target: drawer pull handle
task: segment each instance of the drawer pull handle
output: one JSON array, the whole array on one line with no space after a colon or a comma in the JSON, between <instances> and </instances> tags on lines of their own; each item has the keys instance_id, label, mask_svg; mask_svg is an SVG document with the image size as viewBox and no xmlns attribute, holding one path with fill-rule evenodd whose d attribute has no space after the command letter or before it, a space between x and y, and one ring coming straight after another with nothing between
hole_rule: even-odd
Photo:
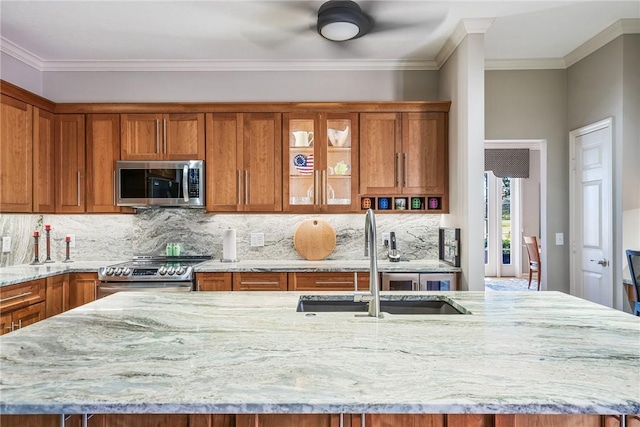
<instances>
[{"instance_id":1,"label":"drawer pull handle","mask_svg":"<svg viewBox=\"0 0 640 427\"><path fill-rule=\"evenodd\" d=\"M242 281L239 283L246 285L278 285L279 283L280 282L274 281L271 282L267 281Z\"/></svg>"},{"instance_id":2,"label":"drawer pull handle","mask_svg":"<svg viewBox=\"0 0 640 427\"><path fill-rule=\"evenodd\" d=\"M32 292L26 292L21 294L20 294L5 298L1 299L0 298L0 303L2 303L19 298L27 296L32 294Z\"/></svg>"},{"instance_id":3,"label":"drawer pull handle","mask_svg":"<svg viewBox=\"0 0 640 427\"><path fill-rule=\"evenodd\" d=\"M316 281L315 283L318 285L327 285L340 284L353 285L353 282L351 281Z\"/></svg>"}]
</instances>

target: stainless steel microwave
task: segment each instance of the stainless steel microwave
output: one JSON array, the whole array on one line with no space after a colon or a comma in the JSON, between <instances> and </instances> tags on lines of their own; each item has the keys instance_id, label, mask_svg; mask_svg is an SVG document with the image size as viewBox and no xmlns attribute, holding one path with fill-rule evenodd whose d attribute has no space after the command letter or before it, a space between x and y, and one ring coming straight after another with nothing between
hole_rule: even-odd
<instances>
[{"instance_id":1,"label":"stainless steel microwave","mask_svg":"<svg viewBox=\"0 0 640 427\"><path fill-rule=\"evenodd\" d=\"M117 161L116 168L116 181L115 190L116 204L120 206L141 207L204 207L205 202L204 183L205 179L204 166L204 160L188 160L186 161Z\"/></svg>"}]
</instances>

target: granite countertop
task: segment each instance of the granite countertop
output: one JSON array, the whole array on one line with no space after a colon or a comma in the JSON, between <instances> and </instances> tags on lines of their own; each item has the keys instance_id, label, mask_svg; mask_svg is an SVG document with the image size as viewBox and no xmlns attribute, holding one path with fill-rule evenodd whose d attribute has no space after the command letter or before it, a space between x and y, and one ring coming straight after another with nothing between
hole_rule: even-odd
<instances>
[{"instance_id":1,"label":"granite countertop","mask_svg":"<svg viewBox=\"0 0 640 427\"><path fill-rule=\"evenodd\" d=\"M296 260L241 260L237 262L222 262L218 260L209 261L199 265L195 268L195 272L259 272L272 271L295 272L368 272L370 267L369 259L361 260L324 260L318 261ZM393 262L383 259L378 259L378 272L442 273L460 272L461 269L437 260L417 260Z\"/></svg>"},{"instance_id":2,"label":"granite countertop","mask_svg":"<svg viewBox=\"0 0 640 427\"><path fill-rule=\"evenodd\" d=\"M455 292L393 293L394 298L444 295L473 314L464 315L387 315L382 319L356 316L352 313L296 313L299 292L130 293L115 294L0 337L1 380L0 385L0 413L467 413L640 413L640 318L558 292Z\"/></svg>"},{"instance_id":3,"label":"granite countertop","mask_svg":"<svg viewBox=\"0 0 640 427\"><path fill-rule=\"evenodd\" d=\"M209 261L198 265L195 269L196 272L237 272L288 271L311 272L369 271L369 259L365 260L340 260L318 261L294 260L244 260L233 263L223 262L216 260ZM65 264L60 262L49 264L32 265L26 264L0 268L0 287L21 282L72 272L97 272L99 268L127 261L127 260L84 261ZM380 272L430 272L434 273L449 272L458 272L462 270L437 260L414 260L406 262L392 262L379 259L378 266Z\"/></svg>"}]
</instances>

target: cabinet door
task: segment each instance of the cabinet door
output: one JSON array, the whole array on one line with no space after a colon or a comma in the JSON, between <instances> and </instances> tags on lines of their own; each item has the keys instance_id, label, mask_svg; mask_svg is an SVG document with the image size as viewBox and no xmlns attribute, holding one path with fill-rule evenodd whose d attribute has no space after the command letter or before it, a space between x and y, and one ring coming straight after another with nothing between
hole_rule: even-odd
<instances>
[{"instance_id":1,"label":"cabinet door","mask_svg":"<svg viewBox=\"0 0 640 427\"><path fill-rule=\"evenodd\" d=\"M446 117L444 113L404 113L402 126L403 132L402 165L402 194L419 194L443 195L447 192L448 174L448 151L446 135Z\"/></svg>"},{"instance_id":2,"label":"cabinet door","mask_svg":"<svg viewBox=\"0 0 640 427\"><path fill-rule=\"evenodd\" d=\"M163 158L170 160L199 160L205 158L205 118L203 113L194 113L192 114L165 114L163 117Z\"/></svg>"},{"instance_id":3,"label":"cabinet door","mask_svg":"<svg viewBox=\"0 0 640 427\"><path fill-rule=\"evenodd\" d=\"M70 273L69 294L69 310L93 301L96 299L96 292L97 274L93 273Z\"/></svg>"},{"instance_id":4,"label":"cabinet door","mask_svg":"<svg viewBox=\"0 0 640 427\"><path fill-rule=\"evenodd\" d=\"M340 420L340 415L336 414L256 414L244 415L236 415L236 427L337 427L341 425Z\"/></svg>"},{"instance_id":5,"label":"cabinet door","mask_svg":"<svg viewBox=\"0 0 640 427\"><path fill-rule=\"evenodd\" d=\"M303 272L299 273L288 273L288 289L292 291L315 291L319 290L334 291L355 291L354 283L357 279L358 285L358 291L367 291L369 288L369 273L329 272L308 273Z\"/></svg>"},{"instance_id":6,"label":"cabinet door","mask_svg":"<svg viewBox=\"0 0 640 427\"><path fill-rule=\"evenodd\" d=\"M243 189L241 185L243 171L242 152L242 114L230 113L207 114L206 139L206 175L207 179L206 196L206 210L212 212L219 211L228 212L239 211L243 209Z\"/></svg>"},{"instance_id":7,"label":"cabinet door","mask_svg":"<svg viewBox=\"0 0 640 427\"><path fill-rule=\"evenodd\" d=\"M360 117L360 155L359 188L360 194L367 195L394 195L399 193L399 177L402 165L401 152L402 139L401 128L401 113L362 113Z\"/></svg>"},{"instance_id":8,"label":"cabinet door","mask_svg":"<svg viewBox=\"0 0 640 427\"><path fill-rule=\"evenodd\" d=\"M56 275L58 276L48 277L46 280L46 316L47 318L63 312L69 309L69 274Z\"/></svg>"},{"instance_id":9,"label":"cabinet door","mask_svg":"<svg viewBox=\"0 0 640 427\"><path fill-rule=\"evenodd\" d=\"M46 111L34 107L33 136L33 211L40 213L51 213L55 212L55 153L54 149L55 121L55 115Z\"/></svg>"},{"instance_id":10,"label":"cabinet door","mask_svg":"<svg viewBox=\"0 0 640 427\"><path fill-rule=\"evenodd\" d=\"M244 211L270 212L277 212L282 210L282 198L281 129L281 113L249 113L243 115L243 151L242 155L244 168L241 174L244 198Z\"/></svg>"},{"instance_id":11,"label":"cabinet door","mask_svg":"<svg viewBox=\"0 0 640 427\"><path fill-rule=\"evenodd\" d=\"M57 189L55 197L56 203L56 213L65 212L69 213L85 211L85 133L84 114L69 114L67 115L57 115L55 121L55 133L56 177Z\"/></svg>"},{"instance_id":12,"label":"cabinet door","mask_svg":"<svg viewBox=\"0 0 640 427\"><path fill-rule=\"evenodd\" d=\"M283 124L283 190L284 198L283 203L285 212L307 213L319 212L321 205L321 194L320 171L324 170L325 166L322 157L326 150L322 149L323 141L319 124L320 118L318 114L312 113L289 113L284 115Z\"/></svg>"},{"instance_id":13,"label":"cabinet door","mask_svg":"<svg viewBox=\"0 0 640 427\"><path fill-rule=\"evenodd\" d=\"M2 95L0 101L0 212L32 212L33 164L33 148L32 139L33 113L32 106L9 97Z\"/></svg>"},{"instance_id":14,"label":"cabinet door","mask_svg":"<svg viewBox=\"0 0 640 427\"><path fill-rule=\"evenodd\" d=\"M495 415L495 427L601 427L602 416L597 415L546 415L524 414L516 414L514 415Z\"/></svg>"},{"instance_id":15,"label":"cabinet door","mask_svg":"<svg viewBox=\"0 0 640 427\"><path fill-rule=\"evenodd\" d=\"M12 331L12 314L11 312L8 312L4 313L0 313L0 335L2 335L8 333Z\"/></svg>"},{"instance_id":16,"label":"cabinet door","mask_svg":"<svg viewBox=\"0 0 640 427\"><path fill-rule=\"evenodd\" d=\"M196 273L196 289L199 291L232 291L232 273L225 272L223 273Z\"/></svg>"},{"instance_id":17,"label":"cabinet door","mask_svg":"<svg viewBox=\"0 0 640 427\"><path fill-rule=\"evenodd\" d=\"M447 420L446 427L493 427L493 415L477 414L449 414L445 416Z\"/></svg>"},{"instance_id":18,"label":"cabinet door","mask_svg":"<svg viewBox=\"0 0 640 427\"><path fill-rule=\"evenodd\" d=\"M440 414L366 414L366 427L396 427L400 426L405 427L444 427L445 423L444 419L445 415ZM361 415L354 415L352 418L352 426L357 426L361 425Z\"/></svg>"},{"instance_id":19,"label":"cabinet door","mask_svg":"<svg viewBox=\"0 0 640 427\"><path fill-rule=\"evenodd\" d=\"M323 136L322 153L324 168L321 172L321 194L323 201L322 211L336 213L353 211L358 209L357 188L359 173L359 159L358 114L321 114L321 135Z\"/></svg>"},{"instance_id":20,"label":"cabinet door","mask_svg":"<svg viewBox=\"0 0 640 427\"><path fill-rule=\"evenodd\" d=\"M12 321L16 328L22 328L45 319L46 309L44 301L39 303L30 305L26 307L16 310L12 314Z\"/></svg>"},{"instance_id":21,"label":"cabinet door","mask_svg":"<svg viewBox=\"0 0 640 427\"><path fill-rule=\"evenodd\" d=\"M640 427L640 414L633 414L631 415L626 415L626 427Z\"/></svg>"},{"instance_id":22,"label":"cabinet door","mask_svg":"<svg viewBox=\"0 0 640 427\"><path fill-rule=\"evenodd\" d=\"M86 211L94 213L116 213L122 210L115 204L115 165L120 156L120 123L118 114L89 114L87 120L86 169L87 173L86 180L87 189L86 196Z\"/></svg>"},{"instance_id":23,"label":"cabinet door","mask_svg":"<svg viewBox=\"0 0 640 427\"><path fill-rule=\"evenodd\" d=\"M287 273L269 273L265 272L259 273L248 273L243 272L239 273L233 273L233 285L232 287L234 291L287 291Z\"/></svg>"},{"instance_id":24,"label":"cabinet door","mask_svg":"<svg viewBox=\"0 0 640 427\"><path fill-rule=\"evenodd\" d=\"M102 414L103 424L106 427L135 427L189 427L189 414Z\"/></svg>"},{"instance_id":25,"label":"cabinet door","mask_svg":"<svg viewBox=\"0 0 640 427\"><path fill-rule=\"evenodd\" d=\"M162 132L161 128L163 118L161 114L122 114L120 118L121 120L121 154L120 156L122 160L158 160L162 158L162 149L161 144Z\"/></svg>"}]
</instances>

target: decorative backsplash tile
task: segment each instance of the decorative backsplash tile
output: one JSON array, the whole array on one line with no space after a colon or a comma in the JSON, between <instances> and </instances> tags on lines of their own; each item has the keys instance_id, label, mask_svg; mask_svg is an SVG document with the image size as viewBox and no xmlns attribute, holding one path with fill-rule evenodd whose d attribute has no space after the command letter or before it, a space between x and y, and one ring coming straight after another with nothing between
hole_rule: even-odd
<instances>
[{"instance_id":1,"label":"decorative backsplash tile","mask_svg":"<svg viewBox=\"0 0 640 427\"><path fill-rule=\"evenodd\" d=\"M206 214L203 210L191 209L145 209L134 215L50 215L20 214L0 215L0 231L2 236L11 236L13 250L9 253L0 253L0 267L28 263L33 260L33 231L38 230L44 236L44 223L51 225L52 260L59 261L64 259L66 234L75 234L76 246L71 249L71 259L81 261L105 260L105 262L127 259L139 254L164 255L166 243L181 243L183 255L211 255L216 259L222 258L222 232L228 228L236 229L238 259L262 260L267 259L301 259L293 245L293 235L297 225L306 218L321 217L330 223L336 231L337 241L336 248L328 259L364 259L364 215L343 214L327 215L255 214ZM409 259L438 259L438 229L440 222L440 215L400 214L380 214L376 216L378 238L378 250L380 258L386 256L386 250L382 245L382 233L396 232L400 255ZM261 247L250 247L251 232L264 234L265 245ZM40 241L40 260L44 259L44 237Z\"/></svg>"}]
</instances>

